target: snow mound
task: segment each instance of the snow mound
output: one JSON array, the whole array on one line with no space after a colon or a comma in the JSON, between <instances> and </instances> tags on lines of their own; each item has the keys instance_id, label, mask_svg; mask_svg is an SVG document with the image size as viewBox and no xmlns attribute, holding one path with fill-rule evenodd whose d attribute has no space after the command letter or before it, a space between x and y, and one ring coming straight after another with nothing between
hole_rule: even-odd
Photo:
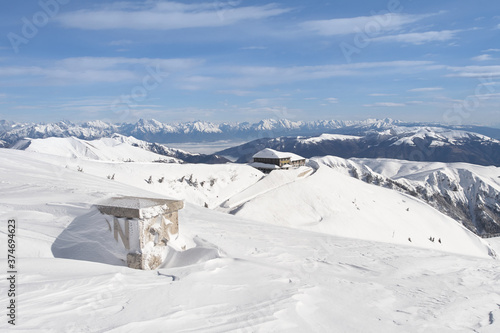
<instances>
[{"instance_id":1,"label":"snow mound","mask_svg":"<svg viewBox=\"0 0 500 333\"><path fill-rule=\"evenodd\" d=\"M52 252L55 258L59 258L88 261L118 266L126 266L126 258L129 251L125 249L120 239L116 240L113 236L112 228L113 222L113 217L101 214L96 208L92 208L87 214L78 217L71 222L56 239L52 246ZM191 238L186 235L177 235L176 239L174 239L168 242L164 254L165 258L164 263L160 268L169 268L193 265L213 259L220 258L226 254L215 245L198 237Z\"/></svg>"},{"instance_id":2,"label":"snow mound","mask_svg":"<svg viewBox=\"0 0 500 333\"><path fill-rule=\"evenodd\" d=\"M226 256L225 252L215 245L197 236L192 239L193 243L194 241L195 246L189 249L182 251L178 251L174 249L170 249L166 258L163 265L158 268L160 269L189 266L199 264L211 260L224 257Z\"/></svg>"},{"instance_id":3,"label":"snow mound","mask_svg":"<svg viewBox=\"0 0 500 333\"><path fill-rule=\"evenodd\" d=\"M120 240L116 241L113 237L112 228L113 222L112 217L102 215L98 210L94 208L88 213L75 219L71 223L57 238L52 246L52 252L55 258L60 258L82 260L114 265L126 266L126 262L121 258L126 258L127 251L121 243Z\"/></svg>"}]
</instances>

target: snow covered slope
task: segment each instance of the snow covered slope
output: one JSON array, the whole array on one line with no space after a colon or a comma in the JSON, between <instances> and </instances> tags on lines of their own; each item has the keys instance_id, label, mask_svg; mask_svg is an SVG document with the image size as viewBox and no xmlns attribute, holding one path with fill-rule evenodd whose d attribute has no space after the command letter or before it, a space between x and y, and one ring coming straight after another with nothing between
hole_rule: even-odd
<instances>
[{"instance_id":1,"label":"snow covered slope","mask_svg":"<svg viewBox=\"0 0 500 333\"><path fill-rule=\"evenodd\" d=\"M60 156L84 159L90 159L108 161L124 161L128 162L132 161L147 162L153 161L165 163L199 163L222 164L229 161L221 156L210 154L210 155L187 152L179 149L170 148L165 145L143 141L130 136L128 137L116 133L107 138L103 138L91 141L79 139L75 137L64 138L24 139L19 141L10 148L15 149L24 150L43 153Z\"/></svg>"},{"instance_id":2,"label":"snow covered slope","mask_svg":"<svg viewBox=\"0 0 500 333\"><path fill-rule=\"evenodd\" d=\"M118 195L154 196L159 195L128 184L129 177L108 180L103 177L109 170L100 170L100 176L64 167L58 157L23 151L0 149L0 219L16 218L18 222L17 235L18 266L17 297L18 315L15 329L25 332L117 332L163 331L222 332L234 331L339 332L434 332L463 331L496 332L500 329L498 301L500 274L499 261L487 256L487 249L470 234L469 240L463 238L464 249L472 249L467 256L416 247L409 243L400 245L344 238L321 233L256 222L189 204L180 213L180 231L188 250L172 248L170 261L157 271L136 271L123 266L76 260L78 253L66 251L66 259L60 258L69 245L95 241L92 229L102 227L91 205L104 199ZM315 177L324 171L302 176L271 191L305 182L316 186ZM133 174L152 163L115 163ZM85 160L85 169L94 170L113 163ZM416 201L406 201L412 209L401 214L423 212ZM196 174L191 165L163 165L171 167L186 168L185 172ZM240 178L253 178L243 169L236 169ZM6 320L1 320L0 331L10 330ZM359 181L347 177L338 186ZM0 293L0 304L7 304L6 293ZM4 228L0 234L0 242L5 245L6 237ZM6 266L5 250L0 255L0 264ZM360 189L360 198L365 196L369 185ZM69 231L81 238L63 238ZM360 199L356 203L363 212L365 201ZM385 215L380 206L373 214ZM3 269L0 278L4 282L7 276ZM460 237L465 237L461 231L452 230ZM243 181L237 192L245 189ZM114 244L109 244L109 254Z\"/></svg>"},{"instance_id":3,"label":"snow covered slope","mask_svg":"<svg viewBox=\"0 0 500 333\"><path fill-rule=\"evenodd\" d=\"M462 163L437 163L415 162L387 159L345 159L329 156L314 159L314 160L344 174L349 175L369 183L398 190L423 200L442 212L462 223L468 228L478 234L486 236L500 234L500 168L491 166L487 167Z\"/></svg>"},{"instance_id":4,"label":"snow covered slope","mask_svg":"<svg viewBox=\"0 0 500 333\"><path fill-rule=\"evenodd\" d=\"M275 187L265 193L261 193L261 184L265 179L226 202L220 209L240 217L268 223L346 237L410 245L459 253L480 255L486 253L483 243L473 234L450 218L435 210L425 203L410 196L391 190L370 185L339 173L325 166L319 166L318 170L309 177L298 178L292 182L283 181L281 186ZM276 179L272 172L270 177ZM434 242L428 239L434 237ZM230 205L234 202L238 206ZM282 171L274 171L278 174Z\"/></svg>"},{"instance_id":5,"label":"snow covered slope","mask_svg":"<svg viewBox=\"0 0 500 333\"><path fill-rule=\"evenodd\" d=\"M121 136L115 136L111 138L105 138L89 141L78 139L74 137L66 138L27 139L19 141L11 148L71 158L96 160L105 161L132 161L145 162L160 161L166 163L181 163L181 160L156 154L133 145L134 142L130 142L133 138L126 140Z\"/></svg>"},{"instance_id":6,"label":"snow covered slope","mask_svg":"<svg viewBox=\"0 0 500 333\"><path fill-rule=\"evenodd\" d=\"M108 180L133 186L147 191L188 201L199 206L216 207L229 198L261 179L263 175L260 171L246 165L236 164L217 164L213 165L201 164L157 163L145 162L122 162L75 158L75 157L64 157L29 151L19 151L11 149L13 156L24 156L39 163L43 161L52 170L57 174L71 173L77 171L82 173L96 176L103 181ZM126 155L135 161L139 160L138 156L144 153L154 154L135 147L130 147L137 149L138 155ZM64 142L68 139L58 139Z\"/></svg>"}]
</instances>

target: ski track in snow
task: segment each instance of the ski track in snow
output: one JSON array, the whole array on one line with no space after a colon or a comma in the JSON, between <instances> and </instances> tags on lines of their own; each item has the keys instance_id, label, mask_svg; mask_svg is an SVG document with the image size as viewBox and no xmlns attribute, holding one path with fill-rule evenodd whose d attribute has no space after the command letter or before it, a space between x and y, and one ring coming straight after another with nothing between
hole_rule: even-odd
<instances>
[{"instance_id":1,"label":"ski track in snow","mask_svg":"<svg viewBox=\"0 0 500 333\"><path fill-rule=\"evenodd\" d=\"M94 161L72 161L67 169L68 160L27 152L17 152L0 149L0 218L4 221L12 217L18 219L18 329L27 332L137 332L153 331L214 332L281 332L498 332L500 328L500 262L486 256L468 256L405 244L395 244L335 236L313 230L304 230L255 221L200 207L202 200L208 199L215 206L257 185L261 176L245 166L222 166L162 165L134 163L117 164ZM172 180L185 173L199 178L226 177L224 185L210 190L199 187L194 197L194 186L178 183L176 189L189 201L180 213L180 229L182 236L190 245L186 252L171 252L175 260L156 271L141 271L96 262L55 258L50 248L63 231L83 216L92 216L91 205L115 195L175 195L168 186L147 184L143 179L146 173L173 173ZM106 175L113 170L130 174L129 178L107 180ZM301 178L300 182L311 183L323 173L318 171L312 176ZM500 241L492 238L489 243L499 253ZM292 182L271 191L289 191ZM5 252L0 252L0 264L6 268ZM0 293L0 304L7 304L6 293ZM5 320L1 320L0 330L10 329ZM85 172L79 172L73 167L80 162ZM1 244L5 244L5 230L0 231ZM2 270L0 278L4 282L7 276ZM254 202L266 194L248 199ZM223 194L221 199L210 191ZM226 175L233 172L233 181Z\"/></svg>"}]
</instances>

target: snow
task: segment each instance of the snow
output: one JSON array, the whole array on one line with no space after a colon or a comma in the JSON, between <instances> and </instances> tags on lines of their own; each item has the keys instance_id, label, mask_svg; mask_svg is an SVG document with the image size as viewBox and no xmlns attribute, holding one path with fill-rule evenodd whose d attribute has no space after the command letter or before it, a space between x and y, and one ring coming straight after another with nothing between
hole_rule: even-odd
<instances>
[{"instance_id":1,"label":"snow","mask_svg":"<svg viewBox=\"0 0 500 333\"><path fill-rule=\"evenodd\" d=\"M226 203L226 207L237 216L258 221L346 237L402 244L410 244L416 246L478 256L488 256L488 249L479 238L450 218L433 209L429 209L428 205L412 197L387 189L367 184L336 172L328 167L321 166L314 174L289 183L284 184L257 196L253 194L260 191L258 182L254 187L259 188L254 192L249 188L237 196L238 208ZM435 238L436 242L429 242L429 237ZM243 193L248 193L248 198L242 197ZM444 243L437 242L440 237Z\"/></svg>"},{"instance_id":2,"label":"snow","mask_svg":"<svg viewBox=\"0 0 500 333\"><path fill-rule=\"evenodd\" d=\"M232 139L234 140L221 140L213 142L186 142L180 143L176 142L166 143L169 147L191 152L189 153L208 154L213 154L219 151L226 149L246 143L247 141Z\"/></svg>"},{"instance_id":3,"label":"snow","mask_svg":"<svg viewBox=\"0 0 500 333\"><path fill-rule=\"evenodd\" d=\"M319 143L323 141L336 140L342 141L351 140L358 140L362 138L362 137L350 135L332 134L323 134L317 137L313 137L305 139L300 139L299 142L304 143L309 143L307 144L314 143Z\"/></svg>"},{"instance_id":4,"label":"snow","mask_svg":"<svg viewBox=\"0 0 500 333\"><path fill-rule=\"evenodd\" d=\"M123 197L113 198L100 203L100 205L115 207L119 207L135 209L139 210L142 209L154 208L160 204L162 200L150 198Z\"/></svg>"},{"instance_id":5,"label":"snow","mask_svg":"<svg viewBox=\"0 0 500 333\"><path fill-rule=\"evenodd\" d=\"M272 172L253 185L243 190L239 193L233 196L222 204L221 207L222 211L229 211L233 210L242 204L249 200L297 180L310 174L313 170L308 167L299 167L299 168L287 170L280 170Z\"/></svg>"},{"instance_id":6,"label":"snow","mask_svg":"<svg viewBox=\"0 0 500 333\"><path fill-rule=\"evenodd\" d=\"M379 186L392 187L419 197L443 212L480 234L497 233L498 212L500 212L500 168L492 166L482 166L464 163L413 162L400 160L384 159L369 159L353 158L348 160L331 156L312 159L343 174L356 177Z\"/></svg>"},{"instance_id":7,"label":"snow","mask_svg":"<svg viewBox=\"0 0 500 333\"><path fill-rule=\"evenodd\" d=\"M280 167L276 165L272 164L263 163L257 162L251 162L253 163L248 163L249 166L256 168L267 169L271 170L280 169Z\"/></svg>"},{"instance_id":8,"label":"snow","mask_svg":"<svg viewBox=\"0 0 500 333\"><path fill-rule=\"evenodd\" d=\"M269 148L266 148L262 150L253 155L253 158L263 158L276 159L289 158L291 154L291 153L277 151Z\"/></svg>"},{"instance_id":9,"label":"snow","mask_svg":"<svg viewBox=\"0 0 500 333\"><path fill-rule=\"evenodd\" d=\"M175 158L165 156L153 153L131 145L135 142L126 141L124 136L116 135L111 138L105 138L89 141L78 139L74 137L66 138L27 139L30 145L25 149L26 142L22 142L18 143L11 148L16 149L22 149L27 151L59 156L89 160L112 161L132 161L142 162L163 161L171 163L180 163L181 161Z\"/></svg>"},{"instance_id":10,"label":"snow","mask_svg":"<svg viewBox=\"0 0 500 333\"><path fill-rule=\"evenodd\" d=\"M500 290L500 264L489 255L486 243L418 200L364 183L323 166L271 173L268 177L245 165L192 165L143 163L124 163L64 157L33 152L0 149L0 219L17 218L17 249L19 273L17 302L18 308L17 328L25 332L130 332L184 331L217 332L240 331L335 332L437 332L460 331L498 332L500 328L498 297ZM151 198L160 195L187 199L186 207L179 212L180 237L169 244L168 261L156 271L131 270L115 259L122 249L115 243L106 243L107 223L92 205L117 196L140 196ZM240 212L254 212L256 216L232 215L201 207L200 199L210 199L211 205L227 201L233 207L245 202ZM143 179L149 174L166 177L163 183L146 184ZM340 228L329 228L337 223L346 227L352 238L343 237ZM430 235L444 239L441 245L425 240ZM411 234L413 242L399 241L400 234ZM183 175L193 175L191 184L176 179ZM11 328L4 318L0 323L0 331ZM215 181L213 186L199 184L203 180L209 181L211 176ZM0 255L0 265L7 266L4 250ZM6 293L0 293L0 304L7 304ZM500 249L499 240L491 239L492 248ZM111 172L117 172L114 182L105 177ZM383 242L367 240L372 233ZM6 244L4 228L0 234L1 243ZM3 269L0 277L4 282L7 276ZM77 172L76 165L81 165L84 171ZM325 220L310 219L321 215Z\"/></svg>"},{"instance_id":11,"label":"snow","mask_svg":"<svg viewBox=\"0 0 500 333\"><path fill-rule=\"evenodd\" d=\"M305 158L293 153L287 152L282 152L274 150L269 148L266 148L262 150L253 155L253 158L260 158L277 159L281 159L290 158L291 162L296 161L305 160Z\"/></svg>"},{"instance_id":12,"label":"snow","mask_svg":"<svg viewBox=\"0 0 500 333\"><path fill-rule=\"evenodd\" d=\"M499 143L499 141L480 134L457 130L453 130L436 127L395 127L387 130L387 134L395 135L406 135L393 143L393 145L399 145L403 144L413 146L415 146L415 139L432 139L431 146L435 147L440 146L460 144L460 141L472 138L483 141Z\"/></svg>"}]
</instances>

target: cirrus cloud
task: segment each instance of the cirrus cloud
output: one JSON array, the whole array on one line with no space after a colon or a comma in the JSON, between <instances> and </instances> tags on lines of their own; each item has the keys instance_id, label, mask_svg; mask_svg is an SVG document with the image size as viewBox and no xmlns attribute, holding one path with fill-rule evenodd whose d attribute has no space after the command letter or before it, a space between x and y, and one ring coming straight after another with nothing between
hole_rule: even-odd
<instances>
[{"instance_id":1,"label":"cirrus cloud","mask_svg":"<svg viewBox=\"0 0 500 333\"><path fill-rule=\"evenodd\" d=\"M381 31L388 31L401 29L401 28L406 25L410 24L436 14L411 15L407 14L387 13L386 14L367 16L363 16L348 18L338 18L326 20L313 20L304 22L300 25L304 29L322 35L327 36L353 34L357 33L372 25Z\"/></svg>"},{"instance_id":2,"label":"cirrus cloud","mask_svg":"<svg viewBox=\"0 0 500 333\"><path fill-rule=\"evenodd\" d=\"M292 9L281 8L274 4L255 6L237 7L236 3L228 3L221 5L213 3L186 4L174 2L146 2L135 5L127 3L122 6L114 6L97 9L86 9L60 14L57 18L60 24L66 27L90 30L123 29L146 30L169 30L189 28L218 27L231 25L246 20L258 20L280 15L288 12Z\"/></svg>"},{"instance_id":3,"label":"cirrus cloud","mask_svg":"<svg viewBox=\"0 0 500 333\"><path fill-rule=\"evenodd\" d=\"M436 91L443 90L443 88L441 87L424 87L422 88L416 88L408 90L410 92L425 92Z\"/></svg>"},{"instance_id":4,"label":"cirrus cloud","mask_svg":"<svg viewBox=\"0 0 500 333\"><path fill-rule=\"evenodd\" d=\"M377 102L379 103L369 104L365 104L362 106L367 107L404 107L407 105L403 103L385 102Z\"/></svg>"},{"instance_id":5,"label":"cirrus cloud","mask_svg":"<svg viewBox=\"0 0 500 333\"><path fill-rule=\"evenodd\" d=\"M388 42L398 42L419 45L430 42L437 42L447 41L456 38L456 34L462 30L443 30L441 31L432 31L411 33L407 33L395 35L384 36L372 38L371 41Z\"/></svg>"}]
</instances>

